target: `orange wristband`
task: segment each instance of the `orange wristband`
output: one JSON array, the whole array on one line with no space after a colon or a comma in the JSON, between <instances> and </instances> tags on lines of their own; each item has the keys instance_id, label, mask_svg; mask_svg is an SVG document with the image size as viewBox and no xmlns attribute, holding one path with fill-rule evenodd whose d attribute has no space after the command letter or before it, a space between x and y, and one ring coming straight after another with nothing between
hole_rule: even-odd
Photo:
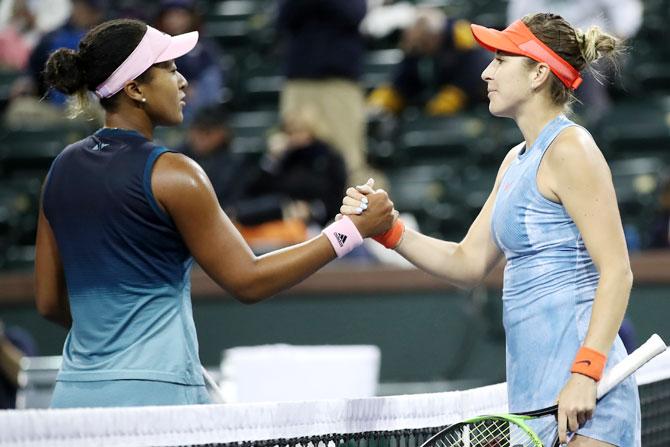
<instances>
[{"instance_id":1,"label":"orange wristband","mask_svg":"<svg viewBox=\"0 0 670 447\"><path fill-rule=\"evenodd\" d=\"M578 373L589 377L597 381L601 379L605 366L607 358L605 355L588 347L582 346L579 350L575 358L571 371L573 373Z\"/></svg>"},{"instance_id":2,"label":"orange wristband","mask_svg":"<svg viewBox=\"0 0 670 447\"><path fill-rule=\"evenodd\" d=\"M399 219L397 219L392 227L386 232L376 236L372 238L389 249L394 249L398 246L402 239L404 234L405 228L403 221Z\"/></svg>"}]
</instances>

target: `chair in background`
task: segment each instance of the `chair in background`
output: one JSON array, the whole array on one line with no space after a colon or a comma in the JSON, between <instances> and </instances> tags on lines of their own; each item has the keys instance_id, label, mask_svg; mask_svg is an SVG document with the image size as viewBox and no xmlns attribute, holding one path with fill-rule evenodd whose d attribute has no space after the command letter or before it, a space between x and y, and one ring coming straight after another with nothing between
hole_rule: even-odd
<instances>
[{"instance_id":1,"label":"chair in background","mask_svg":"<svg viewBox=\"0 0 670 447\"><path fill-rule=\"evenodd\" d=\"M224 350L221 365L222 390L228 402L286 401L371 397L375 395L378 383L381 355L378 347L370 345L318 346L296 346L279 344L247 347L238 347Z\"/></svg>"}]
</instances>

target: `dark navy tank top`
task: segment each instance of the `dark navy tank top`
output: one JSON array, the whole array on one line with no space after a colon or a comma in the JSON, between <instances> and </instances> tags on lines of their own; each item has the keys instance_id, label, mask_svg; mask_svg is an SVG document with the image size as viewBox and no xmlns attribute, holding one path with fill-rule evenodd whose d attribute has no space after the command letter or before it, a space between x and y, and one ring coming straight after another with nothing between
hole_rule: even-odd
<instances>
[{"instance_id":1,"label":"dark navy tank top","mask_svg":"<svg viewBox=\"0 0 670 447\"><path fill-rule=\"evenodd\" d=\"M153 380L196 385L203 385L190 297L190 273L192 258L170 217L158 206L151 189L151 174L155 162L167 149L156 145L136 131L103 128L87 138L67 147L53 162L43 194L43 209L55 236L64 268L73 324L65 342L62 367L57 379L61 381L86 381L128 379Z\"/></svg>"}]
</instances>

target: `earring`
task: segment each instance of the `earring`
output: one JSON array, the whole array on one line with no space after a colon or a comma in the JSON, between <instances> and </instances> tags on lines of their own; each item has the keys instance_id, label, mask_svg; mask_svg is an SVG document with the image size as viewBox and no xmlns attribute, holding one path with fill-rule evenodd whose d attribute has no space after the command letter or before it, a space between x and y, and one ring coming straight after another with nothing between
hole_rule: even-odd
<instances>
[{"instance_id":1,"label":"earring","mask_svg":"<svg viewBox=\"0 0 670 447\"><path fill-rule=\"evenodd\" d=\"M144 103L148 102L147 101L147 99L146 98L142 98L141 102L142 101Z\"/></svg>"}]
</instances>

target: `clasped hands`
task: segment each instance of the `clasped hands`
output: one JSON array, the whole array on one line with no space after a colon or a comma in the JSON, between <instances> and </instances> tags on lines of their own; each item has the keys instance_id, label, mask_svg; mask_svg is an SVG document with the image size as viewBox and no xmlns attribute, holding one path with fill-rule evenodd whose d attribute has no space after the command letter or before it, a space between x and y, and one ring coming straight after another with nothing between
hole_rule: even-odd
<instances>
[{"instance_id":1,"label":"clasped hands","mask_svg":"<svg viewBox=\"0 0 670 447\"><path fill-rule=\"evenodd\" d=\"M348 188L340 209L340 214L336 215L336 220L340 220L344 216L348 216L356 226L362 237L372 237L387 232L394 224L398 217L398 211L394 209L394 204L389 198L387 192L382 189L374 190L374 180L370 179L363 185Z\"/></svg>"}]
</instances>

